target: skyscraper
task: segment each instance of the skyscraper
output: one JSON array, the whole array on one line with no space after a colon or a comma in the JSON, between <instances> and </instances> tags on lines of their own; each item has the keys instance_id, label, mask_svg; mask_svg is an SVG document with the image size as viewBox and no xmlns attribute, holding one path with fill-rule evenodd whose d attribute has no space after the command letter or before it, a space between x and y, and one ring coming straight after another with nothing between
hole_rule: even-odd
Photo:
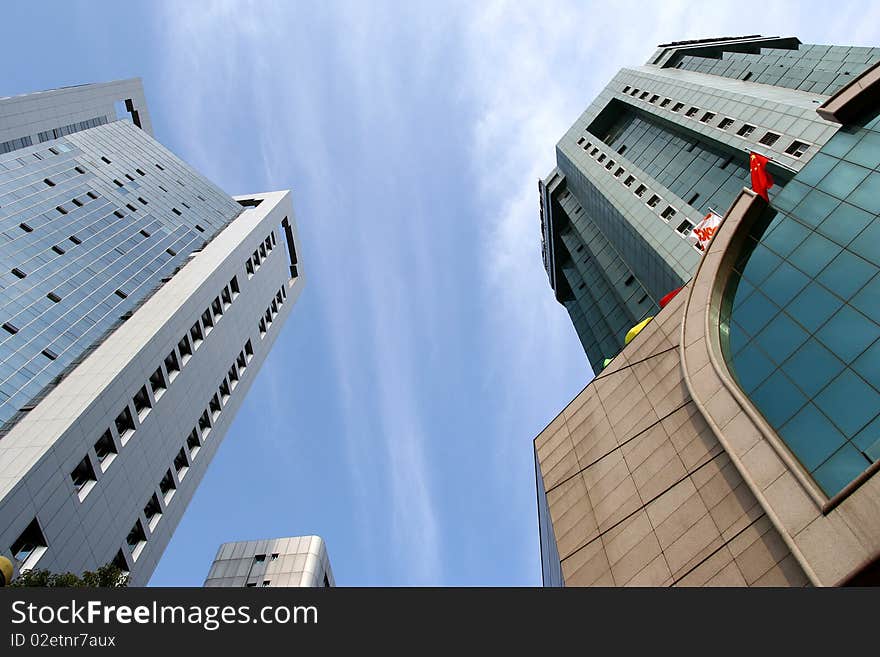
<instances>
[{"instance_id":1,"label":"skyscraper","mask_svg":"<svg viewBox=\"0 0 880 657\"><path fill-rule=\"evenodd\" d=\"M635 120L655 123L656 140L672 153L655 151L651 161L632 169L639 140L599 139L590 131L575 139L590 143L584 166L596 181L590 207L613 207L602 200L628 188L591 155L595 148L643 176L644 168L661 161L661 177L689 147L662 132L674 127L669 121L659 121L667 96L671 113L680 102L701 136L689 138L695 150L721 144L745 120L756 127L754 149L772 150L777 166L769 202L750 189L745 179L733 199L726 200L725 184L704 186L708 178L718 181L720 165L699 174L688 191L709 198L724 219L690 274L680 273L686 284L534 441L542 563L545 585L718 586L880 585L880 65L876 49L802 46L796 40L771 40L756 53L742 52L755 39L662 46L651 66L671 65L669 75L694 87L690 96L676 96L676 88L654 86L654 69L618 81L643 104ZM676 268L668 255L691 247L639 199L630 214L618 214L630 226L641 217L640 229L672 247L661 252L645 240L623 244L620 251L641 249L638 261ZM685 188L696 162L677 168L682 172L642 196ZM762 99L744 120L739 113L745 98ZM575 245L572 227L560 229L563 244ZM762 75L742 63L757 60L768 67ZM587 306L584 310L605 321L602 307ZM562 190L559 202L578 210ZM781 102L789 109L786 118L775 114ZM724 94L698 95L714 85ZM734 124L723 126L716 117L730 117ZM709 127L698 127L710 113ZM702 158L706 167L718 159Z\"/></svg>"},{"instance_id":2,"label":"skyscraper","mask_svg":"<svg viewBox=\"0 0 880 657\"><path fill-rule=\"evenodd\" d=\"M146 583L304 283L297 262L297 242L289 191L231 198L153 139L140 80L78 86L0 100L0 320L0 550L15 559L18 567L80 572L113 561L130 573L134 586Z\"/></svg>"},{"instance_id":3,"label":"skyscraper","mask_svg":"<svg viewBox=\"0 0 880 657\"><path fill-rule=\"evenodd\" d=\"M205 587L334 587L335 581L331 568L325 542L318 535L263 540L232 542L221 544L204 584Z\"/></svg>"},{"instance_id":4,"label":"skyscraper","mask_svg":"<svg viewBox=\"0 0 880 657\"><path fill-rule=\"evenodd\" d=\"M749 179L749 152L754 151L771 157L770 172L777 184L769 191L772 200L840 127L816 113L817 106L880 58L880 48L806 45L795 38L748 36L661 44L644 66L622 69L564 135L556 147L557 166L539 185L544 264L557 298L567 309L594 371L622 348L628 328L657 312L659 299L691 278L701 254L686 238L692 228L710 209L722 215Z\"/></svg>"}]
</instances>

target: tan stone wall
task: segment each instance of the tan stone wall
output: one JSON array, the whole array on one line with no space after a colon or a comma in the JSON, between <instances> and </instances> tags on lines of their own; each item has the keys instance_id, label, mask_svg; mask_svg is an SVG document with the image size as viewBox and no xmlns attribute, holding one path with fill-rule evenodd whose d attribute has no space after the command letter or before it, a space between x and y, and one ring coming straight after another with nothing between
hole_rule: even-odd
<instances>
[{"instance_id":1,"label":"tan stone wall","mask_svg":"<svg viewBox=\"0 0 880 657\"><path fill-rule=\"evenodd\" d=\"M689 396L683 378L678 345L683 308L687 290L682 291L635 339L535 440L566 586L804 586L809 581Z\"/></svg>"}]
</instances>

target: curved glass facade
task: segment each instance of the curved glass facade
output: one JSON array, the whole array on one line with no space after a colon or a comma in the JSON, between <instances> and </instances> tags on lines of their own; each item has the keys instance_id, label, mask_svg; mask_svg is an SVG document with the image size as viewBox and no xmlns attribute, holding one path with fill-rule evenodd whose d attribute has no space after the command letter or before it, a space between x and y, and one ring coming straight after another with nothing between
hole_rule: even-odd
<instances>
[{"instance_id":1,"label":"curved glass facade","mask_svg":"<svg viewBox=\"0 0 880 657\"><path fill-rule=\"evenodd\" d=\"M751 230L725 293L721 325L722 345L727 363L740 386L825 493L832 498L880 457L880 115L875 115L857 126L842 128L783 190Z\"/></svg>"}]
</instances>

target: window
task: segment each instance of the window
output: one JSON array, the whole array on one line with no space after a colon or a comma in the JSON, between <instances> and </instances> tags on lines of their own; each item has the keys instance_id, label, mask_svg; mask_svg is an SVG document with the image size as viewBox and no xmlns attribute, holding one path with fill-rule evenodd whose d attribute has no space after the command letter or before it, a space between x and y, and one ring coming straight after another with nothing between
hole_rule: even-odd
<instances>
[{"instance_id":1,"label":"window","mask_svg":"<svg viewBox=\"0 0 880 657\"><path fill-rule=\"evenodd\" d=\"M2 328L8 332L9 333L14 335L18 332L18 328L12 324L8 322L4 323L3 322Z\"/></svg>"},{"instance_id":2,"label":"window","mask_svg":"<svg viewBox=\"0 0 880 657\"><path fill-rule=\"evenodd\" d=\"M176 208L172 208L172 212L176 215L178 216L182 216L182 213Z\"/></svg>"},{"instance_id":3,"label":"window","mask_svg":"<svg viewBox=\"0 0 880 657\"><path fill-rule=\"evenodd\" d=\"M173 349L165 358L164 362L168 376L169 383L174 381L177 375L180 371L180 367L177 358L176 354Z\"/></svg>"},{"instance_id":4,"label":"window","mask_svg":"<svg viewBox=\"0 0 880 657\"><path fill-rule=\"evenodd\" d=\"M250 582L245 584L246 587L255 587L257 586L255 582Z\"/></svg>"},{"instance_id":5,"label":"window","mask_svg":"<svg viewBox=\"0 0 880 657\"><path fill-rule=\"evenodd\" d=\"M785 150L786 154L799 158L808 150L809 146L807 143L795 140Z\"/></svg>"},{"instance_id":6,"label":"window","mask_svg":"<svg viewBox=\"0 0 880 657\"><path fill-rule=\"evenodd\" d=\"M634 281L635 280L633 275L629 275L625 281L624 280L624 285L626 286L630 286Z\"/></svg>"},{"instance_id":7,"label":"window","mask_svg":"<svg viewBox=\"0 0 880 657\"><path fill-rule=\"evenodd\" d=\"M80 501L82 501L90 491L97 481L94 469L87 454L76 466L70 474L74 487Z\"/></svg>"},{"instance_id":8,"label":"window","mask_svg":"<svg viewBox=\"0 0 880 657\"><path fill-rule=\"evenodd\" d=\"M126 576L130 574L130 568L125 558L123 551L119 550L111 563L115 566Z\"/></svg>"},{"instance_id":9,"label":"window","mask_svg":"<svg viewBox=\"0 0 880 657\"><path fill-rule=\"evenodd\" d=\"M189 339L188 335L185 334L178 343L178 349L181 356L181 365L186 365L189 359L192 355L192 350Z\"/></svg>"},{"instance_id":10,"label":"window","mask_svg":"<svg viewBox=\"0 0 880 657\"><path fill-rule=\"evenodd\" d=\"M146 238L148 238L152 235L147 231L148 230L142 229L139 231L142 236Z\"/></svg>"},{"instance_id":11,"label":"window","mask_svg":"<svg viewBox=\"0 0 880 657\"><path fill-rule=\"evenodd\" d=\"M645 91L640 94L639 99L644 99L648 97L649 93L648 91Z\"/></svg>"},{"instance_id":12,"label":"window","mask_svg":"<svg viewBox=\"0 0 880 657\"><path fill-rule=\"evenodd\" d=\"M704 123L708 123L711 120L716 116L715 113L706 111L702 117L701 116L700 122Z\"/></svg>"},{"instance_id":13,"label":"window","mask_svg":"<svg viewBox=\"0 0 880 657\"><path fill-rule=\"evenodd\" d=\"M221 413L221 405L218 397L216 393L212 395L212 396L209 402L209 409L211 412L212 420L215 421L217 420Z\"/></svg>"},{"instance_id":14,"label":"window","mask_svg":"<svg viewBox=\"0 0 880 657\"><path fill-rule=\"evenodd\" d=\"M611 170L614 166L615 162L613 160L609 160L605 165L605 169L607 170Z\"/></svg>"},{"instance_id":15,"label":"window","mask_svg":"<svg viewBox=\"0 0 880 657\"><path fill-rule=\"evenodd\" d=\"M265 561L265 554L258 554L260 555L255 555L254 560L255 563L261 563Z\"/></svg>"},{"instance_id":16,"label":"window","mask_svg":"<svg viewBox=\"0 0 880 657\"><path fill-rule=\"evenodd\" d=\"M694 226L689 220L685 219L676 229L676 232L686 237L690 233Z\"/></svg>"},{"instance_id":17,"label":"window","mask_svg":"<svg viewBox=\"0 0 880 657\"><path fill-rule=\"evenodd\" d=\"M700 196L699 193L694 193L688 202L689 205L694 206L694 204Z\"/></svg>"},{"instance_id":18,"label":"window","mask_svg":"<svg viewBox=\"0 0 880 657\"><path fill-rule=\"evenodd\" d=\"M746 138L750 136L755 130L755 126L748 124L744 124L737 132L736 134L741 137Z\"/></svg>"},{"instance_id":19,"label":"window","mask_svg":"<svg viewBox=\"0 0 880 657\"><path fill-rule=\"evenodd\" d=\"M10 551L15 561L20 564L19 571L23 570L32 569L47 549L48 545L36 518L34 518L12 545Z\"/></svg>"},{"instance_id":20,"label":"window","mask_svg":"<svg viewBox=\"0 0 880 657\"><path fill-rule=\"evenodd\" d=\"M722 118L717 127L722 130L725 130L731 126L734 122L733 118L726 117Z\"/></svg>"},{"instance_id":21,"label":"window","mask_svg":"<svg viewBox=\"0 0 880 657\"><path fill-rule=\"evenodd\" d=\"M583 151L588 151L592 146L591 142L585 142L587 143L582 146ZM275 243L274 230L271 235L272 241L272 245L274 248Z\"/></svg>"},{"instance_id":22,"label":"window","mask_svg":"<svg viewBox=\"0 0 880 657\"><path fill-rule=\"evenodd\" d=\"M635 96L639 93L640 90L636 88L634 88L630 93L630 95L634 97Z\"/></svg>"},{"instance_id":23,"label":"window","mask_svg":"<svg viewBox=\"0 0 880 657\"><path fill-rule=\"evenodd\" d=\"M146 174L141 169L137 168L136 167L136 172L141 176L145 176Z\"/></svg>"},{"instance_id":24,"label":"window","mask_svg":"<svg viewBox=\"0 0 880 657\"><path fill-rule=\"evenodd\" d=\"M194 227L200 232L204 232L204 228L198 224Z\"/></svg>"},{"instance_id":25,"label":"window","mask_svg":"<svg viewBox=\"0 0 880 657\"><path fill-rule=\"evenodd\" d=\"M109 428L96 442L94 445L95 452L98 459L99 466L102 472L106 471L110 464L115 458L118 453L118 451Z\"/></svg>"},{"instance_id":26,"label":"window","mask_svg":"<svg viewBox=\"0 0 880 657\"><path fill-rule=\"evenodd\" d=\"M635 180L634 176L630 175L629 174L623 182L624 186L630 187L635 181Z\"/></svg>"},{"instance_id":27,"label":"window","mask_svg":"<svg viewBox=\"0 0 880 657\"><path fill-rule=\"evenodd\" d=\"M224 379L219 386L218 390L220 394L221 402L225 405L230 396L230 392L229 385L224 377Z\"/></svg>"},{"instance_id":28,"label":"window","mask_svg":"<svg viewBox=\"0 0 880 657\"><path fill-rule=\"evenodd\" d=\"M161 367L158 367L150 377L149 380L154 399L158 401L164 393L167 388Z\"/></svg>"},{"instance_id":29,"label":"window","mask_svg":"<svg viewBox=\"0 0 880 657\"><path fill-rule=\"evenodd\" d=\"M117 179L113 179L114 184L119 187L123 187L123 183L119 180Z\"/></svg>"},{"instance_id":30,"label":"window","mask_svg":"<svg viewBox=\"0 0 880 657\"><path fill-rule=\"evenodd\" d=\"M171 470L169 468L166 472L159 485L160 491L163 496L166 505L170 502L176 492L176 488Z\"/></svg>"},{"instance_id":31,"label":"window","mask_svg":"<svg viewBox=\"0 0 880 657\"><path fill-rule=\"evenodd\" d=\"M215 297L211 305L211 309L216 320L220 320L219 319L223 314L223 308L220 301L220 297Z\"/></svg>"},{"instance_id":32,"label":"window","mask_svg":"<svg viewBox=\"0 0 880 657\"><path fill-rule=\"evenodd\" d=\"M12 274L21 279L22 279L26 278L27 274L21 270L17 268L13 268L12 270Z\"/></svg>"},{"instance_id":33,"label":"window","mask_svg":"<svg viewBox=\"0 0 880 657\"><path fill-rule=\"evenodd\" d=\"M630 90L631 88L632 87L628 85L624 87L623 92L624 93L628 93Z\"/></svg>"},{"instance_id":34,"label":"window","mask_svg":"<svg viewBox=\"0 0 880 657\"><path fill-rule=\"evenodd\" d=\"M619 154L623 154L626 151L627 147L626 145L622 145L617 149L617 153Z\"/></svg>"},{"instance_id":35,"label":"window","mask_svg":"<svg viewBox=\"0 0 880 657\"><path fill-rule=\"evenodd\" d=\"M205 335L208 335L213 328L214 324L210 309L206 309L201 316L202 323L204 326Z\"/></svg>"},{"instance_id":36,"label":"window","mask_svg":"<svg viewBox=\"0 0 880 657\"><path fill-rule=\"evenodd\" d=\"M94 200L98 198L98 194L91 190L87 192L87 196L92 199Z\"/></svg>"},{"instance_id":37,"label":"window","mask_svg":"<svg viewBox=\"0 0 880 657\"><path fill-rule=\"evenodd\" d=\"M246 358L244 352L241 350L236 360L236 362L240 374L243 374L246 369Z\"/></svg>"},{"instance_id":38,"label":"window","mask_svg":"<svg viewBox=\"0 0 880 657\"><path fill-rule=\"evenodd\" d=\"M118 289L114 291L116 292L114 293L122 299L126 299L128 295L126 293L119 289Z\"/></svg>"},{"instance_id":39,"label":"window","mask_svg":"<svg viewBox=\"0 0 880 657\"><path fill-rule=\"evenodd\" d=\"M252 262L252 261L249 257L245 264L246 273L247 273L249 278L253 276L255 272Z\"/></svg>"},{"instance_id":40,"label":"window","mask_svg":"<svg viewBox=\"0 0 880 657\"><path fill-rule=\"evenodd\" d=\"M661 218L667 222L676 214L676 210L670 206L668 206L661 212Z\"/></svg>"},{"instance_id":41,"label":"window","mask_svg":"<svg viewBox=\"0 0 880 657\"><path fill-rule=\"evenodd\" d=\"M140 520L138 519L126 537L126 542L129 548L133 562L136 561L142 552L146 544L146 538L144 530Z\"/></svg>"},{"instance_id":42,"label":"window","mask_svg":"<svg viewBox=\"0 0 880 657\"><path fill-rule=\"evenodd\" d=\"M262 584L263 587L268 587L270 584L270 580L264 580Z\"/></svg>"},{"instance_id":43,"label":"window","mask_svg":"<svg viewBox=\"0 0 880 657\"><path fill-rule=\"evenodd\" d=\"M155 528L162 515L161 507L157 496L154 492L143 510L149 526L151 533Z\"/></svg>"},{"instance_id":44,"label":"window","mask_svg":"<svg viewBox=\"0 0 880 657\"><path fill-rule=\"evenodd\" d=\"M44 348L41 353L47 358L51 360L55 360L58 357L56 353L50 349L48 348Z\"/></svg>"},{"instance_id":45,"label":"window","mask_svg":"<svg viewBox=\"0 0 880 657\"><path fill-rule=\"evenodd\" d=\"M634 194L638 197L642 197L645 193L647 190L646 186L642 184L641 184L635 189Z\"/></svg>"},{"instance_id":46,"label":"window","mask_svg":"<svg viewBox=\"0 0 880 657\"><path fill-rule=\"evenodd\" d=\"M229 284L230 289L232 293L232 299L234 300L238 295L240 290L238 284L236 276L233 276Z\"/></svg>"},{"instance_id":47,"label":"window","mask_svg":"<svg viewBox=\"0 0 880 657\"><path fill-rule=\"evenodd\" d=\"M671 99L669 98L665 98L660 102L660 107L666 108L671 102Z\"/></svg>"},{"instance_id":48,"label":"window","mask_svg":"<svg viewBox=\"0 0 880 657\"><path fill-rule=\"evenodd\" d=\"M671 111L675 112L679 112L684 106L684 104L679 102L680 103L677 103L673 106Z\"/></svg>"},{"instance_id":49,"label":"window","mask_svg":"<svg viewBox=\"0 0 880 657\"><path fill-rule=\"evenodd\" d=\"M142 388L137 392L133 398L134 406L140 420L144 419L151 409L151 403L147 391L146 386L142 386Z\"/></svg>"},{"instance_id":50,"label":"window","mask_svg":"<svg viewBox=\"0 0 880 657\"><path fill-rule=\"evenodd\" d=\"M194 462L195 458L201 447L196 429L192 429L186 440L186 445L189 452L189 457L191 462Z\"/></svg>"},{"instance_id":51,"label":"window","mask_svg":"<svg viewBox=\"0 0 880 657\"><path fill-rule=\"evenodd\" d=\"M73 198L72 201L73 204L78 207L82 207L84 204L82 201L77 198Z\"/></svg>"},{"instance_id":52,"label":"window","mask_svg":"<svg viewBox=\"0 0 880 657\"><path fill-rule=\"evenodd\" d=\"M52 248L53 251L60 255L64 255L65 251L62 247L58 245L54 245Z\"/></svg>"},{"instance_id":53,"label":"window","mask_svg":"<svg viewBox=\"0 0 880 657\"><path fill-rule=\"evenodd\" d=\"M273 553L271 556L271 561L276 561L279 557L279 553Z\"/></svg>"},{"instance_id":54,"label":"window","mask_svg":"<svg viewBox=\"0 0 880 657\"><path fill-rule=\"evenodd\" d=\"M49 292L46 296L47 296L47 298L55 303L60 303L61 299L57 294L53 292Z\"/></svg>"},{"instance_id":55,"label":"window","mask_svg":"<svg viewBox=\"0 0 880 657\"><path fill-rule=\"evenodd\" d=\"M197 349L204 339L203 336L201 326L197 320L191 328L189 332L190 336L192 339L193 348Z\"/></svg>"},{"instance_id":56,"label":"window","mask_svg":"<svg viewBox=\"0 0 880 657\"><path fill-rule=\"evenodd\" d=\"M698 112L699 108L693 106L689 108L685 114L687 117L691 117L695 116Z\"/></svg>"},{"instance_id":57,"label":"window","mask_svg":"<svg viewBox=\"0 0 880 657\"><path fill-rule=\"evenodd\" d=\"M81 244L83 242L77 236L73 235L69 237L69 240L73 243L77 245Z\"/></svg>"},{"instance_id":58,"label":"window","mask_svg":"<svg viewBox=\"0 0 880 657\"><path fill-rule=\"evenodd\" d=\"M200 417L198 422L203 442L208 436L211 430L211 425L207 410L205 410Z\"/></svg>"},{"instance_id":59,"label":"window","mask_svg":"<svg viewBox=\"0 0 880 657\"><path fill-rule=\"evenodd\" d=\"M258 327L260 338L264 337L267 331L267 323L265 318L261 318L258 323Z\"/></svg>"},{"instance_id":60,"label":"window","mask_svg":"<svg viewBox=\"0 0 880 657\"><path fill-rule=\"evenodd\" d=\"M599 149L594 147L590 153L591 158L592 157L594 157L599 153Z\"/></svg>"},{"instance_id":61,"label":"window","mask_svg":"<svg viewBox=\"0 0 880 657\"><path fill-rule=\"evenodd\" d=\"M124 410L119 414L115 420L115 423L120 440L123 446L125 445L135 431L135 427L132 415L129 408L126 406Z\"/></svg>"},{"instance_id":62,"label":"window","mask_svg":"<svg viewBox=\"0 0 880 657\"><path fill-rule=\"evenodd\" d=\"M752 76L752 72L748 71L743 77L742 80L744 81L748 81Z\"/></svg>"},{"instance_id":63,"label":"window","mask_svg":"<svg viewBox=\"0 0 880 657\"><path fill-rule=\"evenodd\" d=\"M111 162L106 156L102 156L101 159L104 162L108 164L112 163Z\"/></svg>"},{"instance_id":64,"label":"window","mask_svg":"<svg viewBox=\"0 0 880 657\"><path fill-rule=\"evenodd\" d=\"M183 481L184 478L189 468L189 463L185 452L183 448L181 448L175 458L173 462L174 467L177 474L178 481Z\"/></svg>"},{"instance_id":65,"label":"window","mask_svg":"<svg viewBox=\"0 0 880 657\"><path fill-rule=\"evenodd\" d=\"M155 165L157 169L164 171L164 169L160 164L156 163Z\"/></svg>"},{"instance_id":66,"label":"window","mask_svg":"<svg viewBox=\"0 0 880 657\"><path fill-rule=\"evenodd\" d=\"M235 386L236 386L239 379L238 374L236 370L234 363L229 369L227 374L231 390L234 390Z\"/></svg>"},{"instance_id":67,"label":"window","mask_svg":"<svg viewBox=\"0 0 880 657\"><path fill-rule=\"evenodd\" d=\"M28 233L32 232L33 230L34 229L27 224L23 222L21 223L20 224L20 228L24 231Z\"/></svg>"},{"instance_id":68,"label":"window","mask_svg":"<svg viewBox=\"0 0 880 657\"><path fill-rule=\"evenodd\" d=\"M771 146L777 142L780 137L780 134L773 133L768 131L763 135L759 141L759 143L767 146Z\"/></svg>"},{"instance_id":69,"label":"window","mask_svg":"<svg viewBox=\"0 0 880 657\"><path fill-rule=\"evenodd\" d=\"M245 344L245 348L244 350L247 357L247 360L249 363L252 359L254 354L251 342L249 339Z\"/></svg>"},{"instance_id":70,"label":"window","mask_svg":"<svg viewBox=\"0 0 880 657\"><path fill-rule=\"evenodd\" d=\"M597 162L603 162L606 158L606 156L603 152L602 155L601 153L597 159Z\"/></svg>"},{"instance_id":71,"label":"window","mask_svg":"<svg viewBox=\"0 0 880 657\"><path fill-rule=\"evenodd\" d=\"M177 252L173 249L169 247L169 248L166 249L166 253L171 256L173 257L177 255Z\"/></svg>"},{"instance_id":72,"label":"window","mask_svg":"<svg viewBox=\"0 0 880 657\"><path fill-rule=\"evenodd\" d=\"M659 99L659 95L655 94L651 96L648 102L653 104L654 103Z\"/></svg>"},{"instance_id":73,"label":"window","mask_svg":"<svg viewBox=\"0 0 880 657\"><path fill-rule=\"evenodd\" d=\"M148 205L148 203L144 198L140 197L138 197L138 201L142 204L144 205Z\"/></svg>"},{"instance_id":74,"label":"window","mask_svg":"<svg viewBox=\"0 0 880 657\"><path fill-rule=\"evenodd\" d=\"M44 184L45 184L50 187L54 187L56 185L55 184L51 179L47 178L46 178L43 180Z\"/></svg>"},{"instance_id":75,"label":"window","mask_svg":"<svg viewBox=\"0 0 880 657\"><path fill-rule=\"evenodd\" d=\"M137 212L137 208L131 204L126 204L126 208L127 208L132 212Z\"/></svg>"},{"instance_id":76,"label":"window","mask_svg":"<svg viewBox=\"0 0 880 657\"><path fill-rule=\"evenodd\" d=\"M230 292L228 286L224 286L223 290L221 292L220 298L222 302L223 310L227 309L231 304L232 300Z\"/></svg>"},{"instance_id":77,"label":"window","mask_svg":"<svg viewBox=\"0 0 880 657\"><path fill-rule=\"evenodd\" d=\"M656 208L659 203L660 203L661 199L658 195L654 194L649 199L646 203L649 207L654 208Z\"/></svg>"},{"instance_id":78,"label":"window","mask_svg":"<svg viewBox=\"0 0 880 657\"><path fill-rule=\"evenodd\" d=\"M584 137L578 138L577 145L583 145L585 141L586 141Z\"/></svg>"}]
</instances>

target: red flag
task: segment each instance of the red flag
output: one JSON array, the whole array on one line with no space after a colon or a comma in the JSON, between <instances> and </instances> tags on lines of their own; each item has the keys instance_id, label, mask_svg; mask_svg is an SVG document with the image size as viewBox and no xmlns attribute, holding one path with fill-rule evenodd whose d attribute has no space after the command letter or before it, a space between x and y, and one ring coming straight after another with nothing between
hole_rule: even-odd
<instances>
[{"instance_id":1,"label":"red flag","mask_svg":"<svg viewBox=\"0 0 880 657\"><path fill-rule=\"evenodd\" d=\"M661 309L665 307L676 295L676 294L682 290L682 287L678 287L664 296L658 303Z\"/></svg>"},{"instance_id":2,"label":"red flag","mask_svg":"<svg viewBox=\"0 0 880 657\"><path fill-rule=\"evenodd\" d=\"M769 161L768 158L760 154L752 152L750 156L750 164L752 188L756 193L763 197L769 202L768 189L774 185L771 175L766 171L766 166Z\"/></svg>"}]
</instances>

